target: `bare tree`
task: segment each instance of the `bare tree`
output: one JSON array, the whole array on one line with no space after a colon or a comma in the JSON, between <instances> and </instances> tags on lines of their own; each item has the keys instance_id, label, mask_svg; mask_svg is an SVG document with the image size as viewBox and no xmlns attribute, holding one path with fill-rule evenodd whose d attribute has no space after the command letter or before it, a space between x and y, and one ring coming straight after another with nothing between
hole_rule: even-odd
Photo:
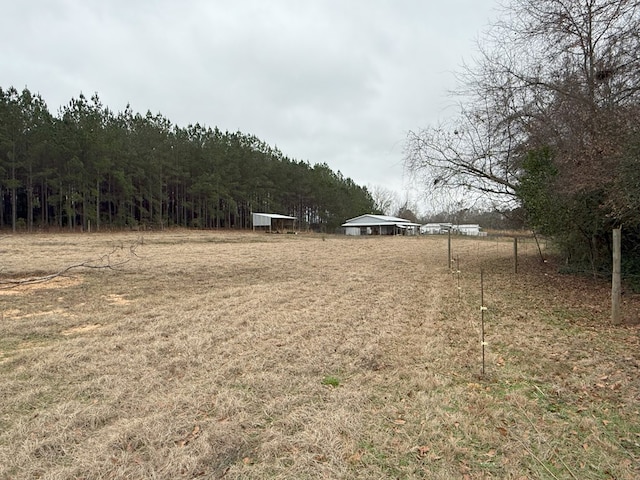
<instances>
[{"instance_id":1,"label":"bare tree","mask_svg":"<svg viewBox=\"0 0 640 480\"><path fill-rule=\"evenodd\" d=\"M547 145L554 147L556 164L566 179L565 187L570 186L575 190L597 186L612 180L623 135L636 120L627 112L640 101L640 59L637 52L640 48L640 1L632 0L518 0L512 10L518 14L501 24L502 31L513 37L520 55L528 54L528 63L517 71L501 63L500 67L540 102L530 105L527 126L530 146Z\"/></svg>"},{"instance_id":2,"label":"bare tree","mask_svg":"<svg viewBox=\"0 0 640 480\"><path fill-rule=\"evenodd\" d=\"M414 201L410 200L408 193L402 202L394 212L393 215L397 217L409 220L415 223L421 223L416 213L418 211L417 206Z\"/></svg>"},{"instance_id":3,"label":"bare tree","mask_svg":"<svg viewBox=\"0 0 640 480\"><path fill-rule=\"evenodd\" d=\"M519 179L522 174L522 161L527 152L544 145L553 148L557 165L567 184L577 189L591 187L613 176L615 160L621 143L621 135L637 117L630 113L640 100L640 0L513 0L503 8L503 16L487 33L480 44L478 58L461 73L458 94L461 100L460 117L448 123L409 132L405 152L405 165L429 190L442 191L465 189L496 201L511 201L517 198Z\"/></svg>"},{"instance_id":4,"label":"bare tree","mask_svg":"<svg viewBox=\"0 0 640 480\"><path fill-rule=\"evenodd\" d=\"M467 190L497 200L508 200L514 197L517 184L517 171L510 159L513 150L508 137L498 136L491 124L492 117L482 115L476 111L463 110L459 119L451 123L409 132L407 146L405 152L405 167L414 174L414 179L423 182L428 193L437 193L451 198L457 197L460 190Z\"/></svg>"},{"instance_id":5,"label":"bare tree","mask_svg":"<svg viewBox=\"0 0 640 480\"><path fill-rule=\"evenodd\" d=\"M375 209L382 212L386 215L390 215L397 207L400 202L398 193L394 191L379 185L369 186L369 191L374 202Z\"/></svg>"}]
</instances>

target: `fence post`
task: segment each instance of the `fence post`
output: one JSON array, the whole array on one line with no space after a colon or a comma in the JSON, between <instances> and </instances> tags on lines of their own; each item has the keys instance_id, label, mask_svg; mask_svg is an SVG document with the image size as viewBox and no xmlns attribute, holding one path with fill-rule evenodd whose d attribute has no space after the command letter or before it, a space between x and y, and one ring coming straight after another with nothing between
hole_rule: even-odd
<instances>
[{"instance_id":1,"label":"fence post","mask_svg":"<svg viewBox=\"0 0 640 480\"><path fill-rule=\"evenodd\" d=\"M613 230L613 257L612 280L612 301L611 320L614 325L618 325L622 323L621 314L621 229L620 227Z\"/></svg>"},{"instance_id":2,"label":"fence post","mask_svg":"<svg viewBox=\"0 0 640 480\"><path fill-rule=\"evenodd\" d=\"M485 347L487 344L485 340L484 315L486 308L484 305L484 273L482 268L480 274L480 283L481 297L480 301L481 305L480 307L481 315L481 338L482 360L482 375L485 376Z\"/></svg>"},{"instance_id":3,"label":"fence post","mask_svg":"<svg viewBox=\"0 0 640 480\"><path fill-rule=\"evenodd\" d=\"M462 288L460 284L460 272L459 255L457 255L456 258L456 270L457 282L458 300L461 300L461 288Z\"/></svg>"},{"instance_id":4,"label":"fence post","mask_svg":"<svg viewBox=\"0 0 640 480\"><path fill-rule=\"evenodd\" d=\"M514 273L517 274L518 272L518 237L514 237L513 240L514 260Z\"/></svg>"},{"instance_id":5,"label":"fence post","mask_svg":"<svg viewBox=\"0 0 640 480\"><path fill-rule=\"evenodd\" d=\"M451 228L449 228L448 231L448 267L450 271L451 269L451 264L452 260L451 255Z\"/></svg>"}]
</instances>

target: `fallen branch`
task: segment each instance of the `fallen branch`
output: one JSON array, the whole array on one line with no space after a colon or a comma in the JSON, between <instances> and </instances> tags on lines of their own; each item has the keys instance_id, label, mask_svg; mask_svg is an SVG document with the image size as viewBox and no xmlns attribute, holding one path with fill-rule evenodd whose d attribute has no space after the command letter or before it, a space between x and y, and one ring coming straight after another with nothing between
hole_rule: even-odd
<instances>
[{"instance_id":1,"label":"fallen branch","mask_svg":"<svg viewBox=\"0 0 640 480\"><path fill-rule=\"evenodd\" d=\"M522 440L515 433L511 432L512 435L535 460L539 462L542 467L554 478L557 478L549 469L540 458L535 455L532 450L528 448ZM521 405L517 404L517 406L530 424L539 436L542 437L542 435L534 423ZM571 477L577 480L576 476L566 463L564 461L560 455L556 456L562 464L569 473ZM542 395L546 397L546 395L537 385L533 385ZM542 439L543 443L546 443L546 440Z\"/></svg>"},{"instance_id":2,"label":"fallen branch","mask_svg":"<svg viewBox=\"0 0 640 480\"><path fill-rule=\"evenodd\" d=\"M0 280L0 290L9 289L24 285L38 284L50 281L56 278L65 276L70 271L81 268L96 269L102 269L115 270L124 265L130 262L133 257L137 257L136 251L137 246L141 243L137 242L129 247L129 257L123 260L113 261L112 257L116 252L124 250L124 244L114 248L110 253L101 256L100 258L70 265L55 273L41 276L18 279L14 279Z\"/></svg>"}]
</instances>

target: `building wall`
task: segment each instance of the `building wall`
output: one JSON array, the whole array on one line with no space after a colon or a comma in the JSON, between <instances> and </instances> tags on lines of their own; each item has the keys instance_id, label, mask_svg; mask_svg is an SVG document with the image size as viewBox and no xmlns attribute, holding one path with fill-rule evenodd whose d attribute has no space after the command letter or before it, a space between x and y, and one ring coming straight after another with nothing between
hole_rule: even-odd
<instances>
[{"instance_id":1,"label":"building wall","mask_svg":"<svg viewBox=\"0 0 640 480\"><path fill-rule=\"evenodd\" d=\"M421 231L422 233L427 234L440 234L441 230L441 228L440 224L427 224L423 226L422 225Z\"/></svg>"},{"instance_id":2,"label":"building wall","mask_svg":"<svg viewBox=\"0 0 640 480\"><path fill-rule=\"evenodd\" d=\"M480 227L477 225L461 225L457 227L457 228L460 234L465 235L474 236L478 236L480 232Z\"/></svg>"},{"instance_id":3,"label":"building wall","mask_svg":"<svg viewBox=\"0 0 640 480\"><path fill-rule=\"evenodd\" d=\"M271 217L255 213L253 215L253 226L256 227L261 226L270 227L271 225Z\"/></svg>"}]
</instances>

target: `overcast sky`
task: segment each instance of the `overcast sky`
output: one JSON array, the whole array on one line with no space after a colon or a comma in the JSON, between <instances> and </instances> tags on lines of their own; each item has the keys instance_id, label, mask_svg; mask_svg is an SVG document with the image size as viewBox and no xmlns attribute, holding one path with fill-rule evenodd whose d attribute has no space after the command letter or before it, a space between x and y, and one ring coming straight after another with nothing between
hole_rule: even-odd
<instances>
[{"instance_id":1,"label":"overcast sky","mask_svg":"<svg viewBox=\"0 0 640 480\"><path fill-rule=\"evenodd\" d=\"M129 102L136 113L160 113L181 127L196 123L255 135L293 159L324 164L365 186L380 185L401 193L407 189L403 167L403 147L407 131L433 124L456 112L448 92L455 87L454 74L475 52L477 37L496 15L497 0L21 0L0 0L0 87L27 88L42 95L52 113L81 92L90 97L96 91L104 104L119 113Z\"/></svg>"}]
</instances>

